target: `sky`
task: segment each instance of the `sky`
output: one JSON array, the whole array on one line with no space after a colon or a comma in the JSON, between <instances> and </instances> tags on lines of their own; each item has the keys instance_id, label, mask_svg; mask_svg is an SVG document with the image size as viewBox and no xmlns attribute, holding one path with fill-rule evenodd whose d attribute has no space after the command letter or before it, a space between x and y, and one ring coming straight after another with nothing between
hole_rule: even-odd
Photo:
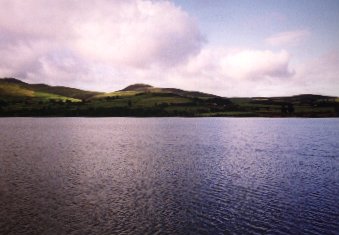
<instances>
[{"instance_id":1,"label":"sky","mask_svg":"<svg viewBox=\"0 0 339 235\"><path fill-rule=\"evenodd\" d=\"M172 87L190 90L196 90L228 97L255 96L282 96L313 93L317 94L339 96L339 1L335 0L191 0L154 1L144 0L0 0L0 77L14 77L30 83L42 83L67 86L83 89L102 91L115 91L135 83L144 83L159 87Z\"/></svg>"}]
</instances>

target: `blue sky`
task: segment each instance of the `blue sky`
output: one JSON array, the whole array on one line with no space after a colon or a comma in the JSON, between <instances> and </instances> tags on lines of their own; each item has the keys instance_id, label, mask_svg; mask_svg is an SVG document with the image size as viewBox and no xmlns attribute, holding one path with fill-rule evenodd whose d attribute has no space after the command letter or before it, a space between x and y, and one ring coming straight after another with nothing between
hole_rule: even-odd
<instances>
[{"instance_id":1,"label":"blue sky","mask_svg":"<svg viewBox=\"0 0 339 235\"><path fill-rule=\"evenodd\" d=\"M309 40L305 41L302 46L303 50L300 48L295 49L299 53L306 57L309 52L315 55L339 46L339 1L335 0L317 0L313 1L307 0L263 0L259 1L247 0L217 0L213 1L193 0L184 0L186 1L175 0L174 2L180 6L191 15L196 18L202 31L207 37L210 44L215 44L230 47L249 47L266 48L263 43L265 38L271 35L281 32L306 29L311 32Z\"/></svg>"},{"instance_id":2,"label":"blue sky","mask_svg":"<svg viewBox=\"0 0 339 235\"><path fill-rule=\"evenodd\" d=\"M184 0L163 1L141 0L117 0L113 1L101 0L60 0L56 1L36 0L0 0L0 77L15 77L31 83L47 83L53 85L62 85L91 90L108 91L118 90L133 83L146 83L160 87L175 87L190 90L196 90L226 96L277 96L310 93L339 96L339 0L250 0L246 1L236 0Z\"/></svg>"}]
</instances>

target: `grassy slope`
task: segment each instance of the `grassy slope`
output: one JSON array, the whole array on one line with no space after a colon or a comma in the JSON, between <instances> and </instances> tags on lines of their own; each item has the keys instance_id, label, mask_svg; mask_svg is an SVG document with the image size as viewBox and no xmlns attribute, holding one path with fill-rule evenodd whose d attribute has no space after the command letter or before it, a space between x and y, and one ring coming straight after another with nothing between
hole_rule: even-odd
<instances>
[{"instance_id":1,"label":"grassy slope","mask_svg":"<svg viewBox=\"0 0 339 235\"><path fill-rule=\"evenodd\" d=\"M92 97L102 93L98 92L86 91L78 89L59 86L50 86L43 84L31 84L25 83L16 79L9 78L5 79L0 79L0 97L5 97L9 98L14 97L32 97L44 99L53 99L62 100L79 101L83 99L89 99Z\"/></svg>"},{"instance_id":2,"label":"grassy slope","mask_svg":"<svg viewBox=\"0 0 339 235\"><path fill-rule=\"evenodd\" d=\"M141 93L143 92L133 91L117 91L115 92L102 93L94 96L93 95L92 99L100 99L108 97L115 97L128 96L132 96L136 95L140 93Z\"/></svg>"},{"instance_id":3,"label":"grassy slope","mask_svg":"<svg viewBox=\"0 0 339 235\"><path fill-rule=\"evenodd\" d=\"M5 82L0 82L0 97L4 98L17 97L33 97L34 95L34 91L26 88L18 84L14 84Z\"/></svg>"},{"instance_id":4,"label":"grassy slope","mask_svg":"<svg viewBox=\"0 0 339 235\"><path fill-rule=\"evenodd\" d=\"M135 84L130 86L129 86L122 90L114 92L104 93L94 96L87 105L90 109L103 108L110 109L127 107L132 110L149 109L149 110L160 109L169 115L179 114L184 115L191 115L197 112L197 110L202 111L209 112L209 109L205 107L200 107L197 105L192 103L196 99L205 99L217 97L218 96L197 92L186 91L173 88L157 88L144 84Z\"/></svg>"},{"instance_id":5,"label":"grassy slope","mask_svg":"<svg viewBox=\"0 0 339 235\"><path fill-rule=\"evenodd\" d=\"M96 92L80 90L80 89L71 88L60 86L49 86L42 84L33 84L28 86L35 91L38 91L46 93L54 94L66 97L68 97L76 99L83 99L81 100L89 99L97 95L101 94L100 92Z\"/></svg>"},{"instance_id":6,"label":"grassy slope","mask_svg":"<svg viewBox=\"0 0 339 235\"><path fill-rule=\"evenodd\" d=\"M320 96L314 95L302 95L289 97L257 98L233 98L229 99L199 92L193 92L170 88L156 88L143 84L138 84L132 85L120 91L105 93L83 91L78 89L63 87L54 87L41 84L29 84L13 79L0 79L0 115L12 115L23 116L27 115L74 116L188 116L262 116L273 117L288 116L325 117L338 116L339 111L339 99L335 97ZM282 106L288 107L288 105L293 106L293 112L282 112Z\"/></svg>"},{"instance_id":7,"label":"grassy slope","mask_svg":"<svg viewBox=\"0 0 339 235\"><path fill-rule=\"evenodd\" d=\"M60 95L51 93L43 92L31 89L27 86L24 84L19 84L7 82L0 82L0 97L2 100L23 99L25 98L28 99L47 100L58 100L67 101L67 100L75 102L81 101L79 99L75 99L73 98Z\"/></svg>"}]
</instances>

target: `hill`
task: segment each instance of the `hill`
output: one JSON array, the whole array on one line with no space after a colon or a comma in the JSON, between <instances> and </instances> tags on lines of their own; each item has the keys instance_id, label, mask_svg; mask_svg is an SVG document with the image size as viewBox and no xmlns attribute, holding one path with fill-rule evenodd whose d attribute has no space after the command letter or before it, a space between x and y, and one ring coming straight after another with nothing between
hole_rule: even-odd
<instances>
[{"instance_id":1,"label":"hill","mask_svg":"<svg viewBox=\"0 0 339 235\"><path fill-rule=\"evenodd\" d=\"M30 84L26 83L14 78L5 78L0 80L0 97L6 98L21 97L47 99L79 101L84 99L88 99L96 95L100 94L100 92L94 92L60 86L51 86L43 84Z\"/></svg>"},{"instance_id":2,"label":"hill","mask_svg":"<svg viewBox=\"0 0 339 235\"><path fill-rule=\"evenodd\" d=\"M125 88L120 91L140 91L145 92L153 88L151 85L143 84L135 84L128 86Z\"/></svg>"},{"instance_id":3,"label":"hill","mask_svg":"<svg viewBox=\"0 0 339 235\"><path fill-rule=\"evenodd\" d=\"M260 97L238 98L227 98L195 91L187 91L175 88L159 88L144 84L135 84L118 91L105 93L101 92L86 91L74 88L59 86L51 86L44 84L29 84L14 78L5 78L0 80L0 116L139 116L143 117L148 116L195 116L199 117L214 116L259 117L339 117L339 99L336 97L308 94L286 97Z\"/></svg>"}]
</instances>

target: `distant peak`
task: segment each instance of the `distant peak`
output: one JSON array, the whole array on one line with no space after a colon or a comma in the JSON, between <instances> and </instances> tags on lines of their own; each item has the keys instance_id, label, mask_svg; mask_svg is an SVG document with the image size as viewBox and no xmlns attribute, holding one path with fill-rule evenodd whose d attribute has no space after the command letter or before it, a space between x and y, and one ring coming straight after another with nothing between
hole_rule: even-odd
<instances>
[{"instance_id":1,"label":"distant peak","mask_svg":"<svg viewBox=\"0 0 339 235\"><path fill-rule=\"evenodd\" d=\"M122 89L122 91L142 91L146 90L150 88L154 88L150 85L146 84L141 84L141 83L139 84L135 84L125 87L127 88Z\"/></svg>"},{"instance_id":2,"label":"distant peak","mask_svg":"<svg viewBox=\"0 0 339 235\"><path fill-rule=\"evenodd\" d=\"M4 78L0 79L0 81L4 81L10 83L15 83L26 84L28 84L24 82L15 78Z\"/></svg>"}]
</instances>

